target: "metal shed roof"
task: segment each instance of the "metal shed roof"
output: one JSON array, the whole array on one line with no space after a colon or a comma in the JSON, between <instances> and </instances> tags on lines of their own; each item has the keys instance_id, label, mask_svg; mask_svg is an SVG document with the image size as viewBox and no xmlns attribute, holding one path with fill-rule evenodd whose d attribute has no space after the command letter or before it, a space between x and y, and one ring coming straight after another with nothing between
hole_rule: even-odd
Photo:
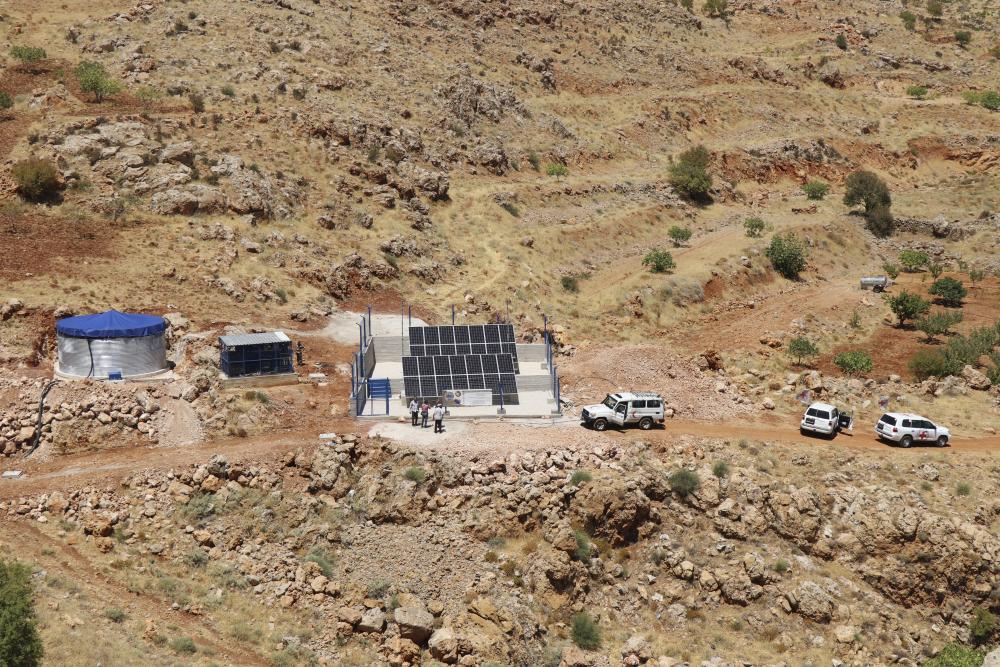
<instances>
[{"instance_id":1,"label":"metal shed roof","mask_svg":"<svg viewBox=\"0 0 1000 667\"><path fill-rule=\"evenodd\" d=\"M281 331L272 332L245 334L229 335L220 337L221 344L230 347L290 342L290 338Z\"/></svg>"}]
</instances>

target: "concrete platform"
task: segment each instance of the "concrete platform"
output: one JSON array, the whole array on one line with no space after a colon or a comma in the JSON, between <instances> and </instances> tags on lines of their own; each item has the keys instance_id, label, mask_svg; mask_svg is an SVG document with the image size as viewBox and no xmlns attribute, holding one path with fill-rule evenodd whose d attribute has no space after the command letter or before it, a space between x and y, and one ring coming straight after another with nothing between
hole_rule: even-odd
<instances>
[{"instance_id":1,"label":"concrete platform","mask_svg":"<svg viewBox=\"0 0 1000 667\"><path fill-rule=\"evenodd\" d=\"M519 404L504 406L505 413L501 416L508 418L547 418L552 416L555 405L550 392L540 391L521 392L519 399ZM464 406L448 408L446 419L457 419L461 420L470 419L495 418L502 415L498 412L500 406ZM362 415L358 419L393 420L410 417L407 403L403 402L400 398L394 397L390 402L390 414Z\"/></svg>"},{"instance_id":2,"label":"concrete platform","mask_svg":"<svg viewBox=\"0 0 1000 667\"><path fill-rule=\"evenodd\" d=\"M225 389L269 387L299 384L299 375L296 373L288 373L230 378L220 373L221 385Z\"/></svg>"}]
</instances>

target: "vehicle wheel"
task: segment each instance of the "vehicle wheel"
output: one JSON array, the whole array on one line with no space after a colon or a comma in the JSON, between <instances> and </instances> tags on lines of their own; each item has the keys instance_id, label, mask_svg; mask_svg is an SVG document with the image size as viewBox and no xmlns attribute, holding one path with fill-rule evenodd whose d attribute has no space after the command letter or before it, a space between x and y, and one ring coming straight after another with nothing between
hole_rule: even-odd
<instances>
[{"instance_id":1,"label":"vehicle wheel","mask_svg":"<svg viewBox=\"0 0 1000 667\"><path fill-rule=\"evenodd\" d=\"M904 448L909 448L912 444L913 441L911 436L907 435L900 440L900 446Z\"/></svg>"},{"instance_id":2,"label":"vehicle wheel","mask_svg":"<svg viewBox=\"0 0 1000 667\"><path fill-rule=\"evenodd\" d=\"M650 417L645 417L640 420L639 424L639 428L643 430L650 430L653 426L653 421Z\"/></svg>"},{"instance_id":3,"label":"vehicle wheel","mask_svg":"<svg viewBox=\"0 0 1000 667\"><path fill-rule=\"evenodd\" d=\"M596 431L605 431L607 428L607 421L604 419L596 419L593 424L593 429Z\"/></svg>"},{"instance_id":4,"label":"vehicle wheel","mask_svg":"<svg viewBox=\"0 0 1000 667\"><path fill-rule=\"evenodd\" d=\"M936 442L938 447L946 447L948 444L948 437L944 435L940 436L939 436Z\"/></svg>"}]
</instances>

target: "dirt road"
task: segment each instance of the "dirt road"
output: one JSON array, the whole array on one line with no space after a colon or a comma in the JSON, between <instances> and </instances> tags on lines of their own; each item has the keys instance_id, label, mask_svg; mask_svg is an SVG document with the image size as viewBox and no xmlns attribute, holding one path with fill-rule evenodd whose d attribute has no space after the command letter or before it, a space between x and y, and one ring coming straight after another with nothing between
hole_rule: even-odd
<instances>
[{"instance_id":1,"label":"dirt road","mask_svg":"<svg viewBox=\"0 0 1000 667\"><path fill-rule=\"evenodd\" d=\"M956 439L947 449L916 447L907 451L879 442L865 425L859 425L853 433L843 433L832 439L801 435L793 418L772 417L768 422L735 419L723 422L708 422L688 420L670 420L664 428L646 432L633 429L600 433L586 430L571 420L547 425L519 426L514 423L481 422L464 429L453 429L452 434L437 441L424 439L410 444L420 449L432 449L457 455L586 443L612 442L641 438L655 442L668 442L680 436L786 443L808 448L846 448L898 457L935 451L950 455L1000 453L1000 436ZM38 462L24 461L16 466L26 472L24 479L0 481L0 500L90 485L108 486L139 470L181 468L195 462L206 461L214 454L223 454L233 461L268 463L274 461L286 452L315 444L319 432L312 428L280 431L257 437L219 439L184 447L126 448L69 455ZM381 422L360 422L345 418L331 421L325 430L335 432L366 432ZM407 442L404 434L398 439Z\"/></svg>"}]
</instances>

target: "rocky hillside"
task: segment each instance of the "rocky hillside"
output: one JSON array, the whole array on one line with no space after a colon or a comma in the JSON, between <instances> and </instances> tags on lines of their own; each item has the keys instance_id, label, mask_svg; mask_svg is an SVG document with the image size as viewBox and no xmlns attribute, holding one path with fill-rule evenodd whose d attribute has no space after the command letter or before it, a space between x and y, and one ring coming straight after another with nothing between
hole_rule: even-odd
<instances>
[{"instance_id":1,"label":"rocky hillside","mask_svg":"<svg viewBox=\"0 0 1000 667\"><path fill-rule=\"evenodd\" d=\"M116 488L78 488L1 503L0 510L43 548L78 554L100 571L106 588L127 586L131 594L116 601L99 592L77 601L96 617L103 603L121 610L124 620L89 622L71 632L80 637L106 633L113 647L124 636L142 636L140 651L159 656L184 632L194 640L189 662L211 662L214 646L237 640L245 661L266 658L278 664L383 665L450 664L473 665L849 665L918 664L950 642L968 640L974 612L995 604L1000 586L1000 504L988 492L1000 482L1000 470L987 455L949 463L920 453L893 461L831 449L808 452L756 442L686 441L652 447L647 442L457 458L346 436L274 461L231 462L220 456L179 470L135 474ZM594 622L600 642L582 650L573 628L582 614ZM145 620L143 608L151 602L176 610L164 620ZM43 601L59 590L41 574ZM54 617L44 633L66 632Z\"/></svg>"}]
</instances>

